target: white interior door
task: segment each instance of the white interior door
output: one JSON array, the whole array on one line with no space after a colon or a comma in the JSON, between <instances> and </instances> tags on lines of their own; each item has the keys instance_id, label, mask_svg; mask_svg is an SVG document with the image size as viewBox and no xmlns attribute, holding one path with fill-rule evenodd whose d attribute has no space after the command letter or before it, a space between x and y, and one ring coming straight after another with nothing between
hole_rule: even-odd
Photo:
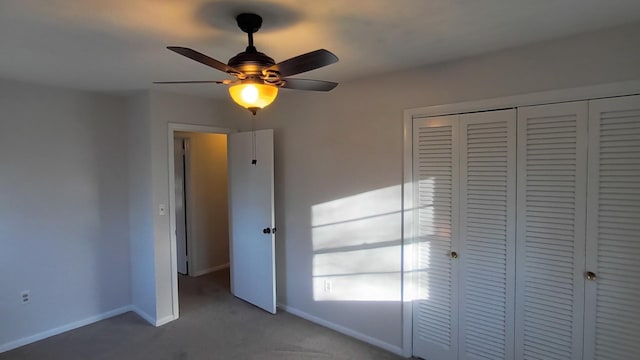
<instances>
[{"instance_id":1,"label":"white interior door","mask_svg":"<svg viewBox=\"0 0 640 360\"><path fill-rule=\"evenodd\" d=\"M637 338L640 333L640 312L639 308L640 288L640 173L640 95L610 99L593 100L589 104L589 178L587 236L587 256L585 272L592 272L596 277L589 276L586 285L584 359L637 359L640 355L640 343Z\"/></svg>"},{"instance_id":2,"label":"white interior door","mask_svg":"<svg viewBox=\"0 0 640 360\"><path fill-rule=\"evenodd\" d=\"M460 115L460 148L460 251L459 255L460 273L460 323L459 360L502 359L514 359L515 235L515 220L516 191L515 187L516 133L516 110L511 110L491 111Z\"/></svg>"},{"instance_id":3,"label":"white interior door","mask_svg":"<svg viewBox=\"0 0 640 360\"><path fill-rule=\"evenodd\" d=\"M186 200L185 147L185 139L177 138L174 141L174 175L175 181L174 186L175 196L176 238L177 260L177 269L179 274L188 274L187 236L186 217Z\"/></svg>"},{"instance_id":4,"label":"white interior door","mask_svg":"<svg viewBox=\"0 0 640 360\"><path fill-rule=\"evenodd\" d=\"M584 301L584 279L587 167L587 101L525 107L518 109L517 194L516 335L515 340L516 359L535 359L582 360Z\"/></svg>"},{"instance_id":5,"label":"white interior door","mask_svg":"<svg viewBox=\"0 0 640 360\"><path fill-rule=\"evenodd\" d=\"M458 144L458 116L444 116L414 121L413 136L413 161L415 212L414 231L417 250L416 268L417 284L417 297L413 302L413 355L431 360L458 359L458 274L457 257L454 253L458 251L458 181L459 151Z\"/></svg>"},{"instance_id":6,"label":"white interior door","mask_svg":"<svg viewBox=\"0 0 640 360\"><path fill-rule=\"evenodd\" d=\"M237 133L228 135L230 227L231 277L232 294L271 313L276 313L275 254L275 235L273 165L273 129L251 132Z\"/></svg>"}]
</instances>

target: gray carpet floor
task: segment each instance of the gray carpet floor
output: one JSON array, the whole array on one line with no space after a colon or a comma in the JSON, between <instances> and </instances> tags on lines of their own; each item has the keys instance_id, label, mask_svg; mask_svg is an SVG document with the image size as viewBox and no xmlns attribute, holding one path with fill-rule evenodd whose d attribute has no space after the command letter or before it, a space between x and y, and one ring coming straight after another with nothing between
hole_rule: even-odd
<instances>
[{"instance_id":1,"label":"gray carpet floor","mask_svg":"<svg viewBox=\"0 0 640 360\"><path fill-rule=\"evenodd\" d=\"M153 327L133 313L128 313L102 321L0 354L0 360L18 359L23 360L39 359L54 360L86 360L90 359L105 360L110 359L127 360L140 359L169 360L252 359L276 359L404 359L395 355L281 311L276 315L269 314L232 296L229 292L229 270L194 278L181 276L179 281L180 319L158 328Z\"/></svg>"}]
</instances>

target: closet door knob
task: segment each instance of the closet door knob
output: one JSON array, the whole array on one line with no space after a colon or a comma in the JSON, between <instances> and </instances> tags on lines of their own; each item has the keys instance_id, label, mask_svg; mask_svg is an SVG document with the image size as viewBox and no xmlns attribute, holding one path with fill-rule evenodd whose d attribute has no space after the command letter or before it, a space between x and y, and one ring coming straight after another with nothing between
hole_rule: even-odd
<instances>
[{"instance_id":1,"label":"closet door knob","mask_svg":"<svg viewBox=\"0 0 640 360\"><path fill-rule=\"evenodd\" d=\"M450 253L450 257L453 259L454 259L458 258L458 256L457 252L454 251Z\"/></svg>"},{"instance_id":2,"label":"closet door knob","mask_svg":"<svg viewBox=\"0 0 640 360\"><path fill-rule=\"evenodd\" d=\"M585 276L587 280L595 281L597 278L596 274L590 271L588 272L586 272Z\"/></svg>"}]
</instances>

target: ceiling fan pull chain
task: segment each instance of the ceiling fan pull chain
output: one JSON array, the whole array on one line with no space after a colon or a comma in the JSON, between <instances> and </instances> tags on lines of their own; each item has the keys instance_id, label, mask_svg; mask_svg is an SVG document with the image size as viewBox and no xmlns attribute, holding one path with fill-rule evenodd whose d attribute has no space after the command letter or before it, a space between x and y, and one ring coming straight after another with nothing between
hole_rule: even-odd
<instances>
[{"instance_id":1,"label":"ceiling fan pull chain","mask_svg":"<svg viewBox=\"0 0 640 360\"><path fill-rule=\"evenodd\" d=\"M256 141L255 122L255 112L252 116L251 120L252 126L252 165L257 165L256 152Z\"/></svg>"}]
</instances>

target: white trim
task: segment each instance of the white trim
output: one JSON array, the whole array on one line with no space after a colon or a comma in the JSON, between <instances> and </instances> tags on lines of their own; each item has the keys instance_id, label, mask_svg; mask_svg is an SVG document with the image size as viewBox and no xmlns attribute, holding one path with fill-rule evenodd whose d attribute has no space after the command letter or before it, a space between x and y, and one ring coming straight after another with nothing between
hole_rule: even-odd
<instances>
[{"instance_id":1,"label":"white trim","mask_svg":"<svg viewBox=\"0 0 640 360\"><path fill-rule=\"evenodd\" d=\"M413 116L408 116L406 111L404 117L403 142L404 147L403 166L404 170L403 174L402 199L402 244L403 248L401 264L403 273L402 290L402 355L409 358L412 354L412 328L413 314L412 307L414 294L413 292L415 281L413 274L414 264L414 257L411 249L414 242L413 227L413 180Z\"/></svg>"},{"instance_id":2,"label":"white trim","mask_svg":"<svg viewBox=\"0 0 640 360\"><path fill-rule=\"evenodd\" d=\"M620 82L598 85L548 91L518 95L495 98L450 104L435 105L426 107L408 109L404 111L404 117L415 118L431 116L447 115L471 112L494 110L544 104L612 97L640 94L640 80L632 80L630 81Z\"/></svg>"},{"instance_id":3,"label":"white trim","mask_svg":"<svg viewBox=\"0 0 640 360\"><path fill-rule=\"evenodd\" d=\"M1 353L41 340L72 330L112 317L117 316L130 311L134 311L132 305L128 305L113 310L64 325L29 336L7 343L0 345L0 353Z\"/></svg>"},{"instance_id":4,"label":"white trim","mask_svg":"<svg viewBox=\"0 0 640 360\"><path fill-rule=\"evenodd\" d=\"M158 327L170 322L178 319L178 318L171 315L165 317L161 319L156 319L145 312L143 311L139 308L135 306L131 306L131 310L151 325Z\"/></svg>"},{"instance_id":5,"label":"white trim","mask_svg":"<svg viewBox=\"0 0 640 360\"><path fill-rule=\"evenodd\" d=\"M170 122L168 125L169 130L185 132L204 133L209 133L226 134L233 133L238 131L237 129L217 127L213 126L182 123L174 123Z\"/></svg>"},{"instance_id":6,"label":"white trim","mask_svg":"<svg viewBox=\"0 0 640 360\"><path fill-rule=\"evenodd\" d=\"M402 258L403 283L402 323L402 355L408 357L413 354L412 341L412 323L413 319L412 308L412 295L411 290L415 285L416 278L412 276L412 267L405 263L414 259L414 255L411 249L413 238L413 190L413 147L413 121L420 118L483 111L495 110L556 103L633 95L640 94L640 80L632 80L619 82L517 95L473 101L429 106L403 110L403 161L402 218L402 241L403 245Z\"/></svg>"},{"instance_id":7,"label":"white trim","mask_svg":"<svg viewBox=\"0 0 640 360\"><path fill-rule=\"evenodd\" d=\"M131 307L131 311L132 311L144 320L148 322L150 324L154 326L155 326L156 322L156 319L145 312L133 304Z\"/></svg>"},{"instance_id":8,"label":"white trim","mask_svg":"<svg viewBox=\"0 0 640 360\"><path fill-rule=\"evenodd\" d=\"M169 210L170 226L169 230L170 244L171 280L172 315L156 321L154 325L159 326L165 323L179 318L178 288L177 265L177 243L175 234L176 230L175 215L175 201L174 154L173 140L175 131L227 134L239 131L235 129L180 123L168 123L168 167L169 189Z\"/></svg>"},{"instance_id":9,"label":"white trim","mask_svg":"<svg viewBox=\"0 0 640 360\"><path fill-rule=\"evenodd\" d=\"M153 324L157 327L158 327L178 319L175 317L171 315L170 315L163 318L156 320L155 324Z\"/></svg>"},{"instance_id":10,"label":"white trim","mask_svg":"<svg viewBox=\"0 0 640 360\"><path fill-rule=\"evenodd\" d=\"M304 319L317 324L346 335L393 353L399 355L404 356L403 349L400 347L380 340L351 329L328 321L300 310L281 303L279 303L278 307L286 312Z\"/></svg>"},{"instance_id":11,"label":"white trim","mask_svg":"<svg viewBox=\"0 0 640 360\"><path fill-rule=\"evenodd\" d=\"M195 277L200 276L214 272L225 269L230 267L230 263L225 263L227 264L224 264L212 267L198 271L194 272L193 275Z\"/></svg>"}]
</instances>

